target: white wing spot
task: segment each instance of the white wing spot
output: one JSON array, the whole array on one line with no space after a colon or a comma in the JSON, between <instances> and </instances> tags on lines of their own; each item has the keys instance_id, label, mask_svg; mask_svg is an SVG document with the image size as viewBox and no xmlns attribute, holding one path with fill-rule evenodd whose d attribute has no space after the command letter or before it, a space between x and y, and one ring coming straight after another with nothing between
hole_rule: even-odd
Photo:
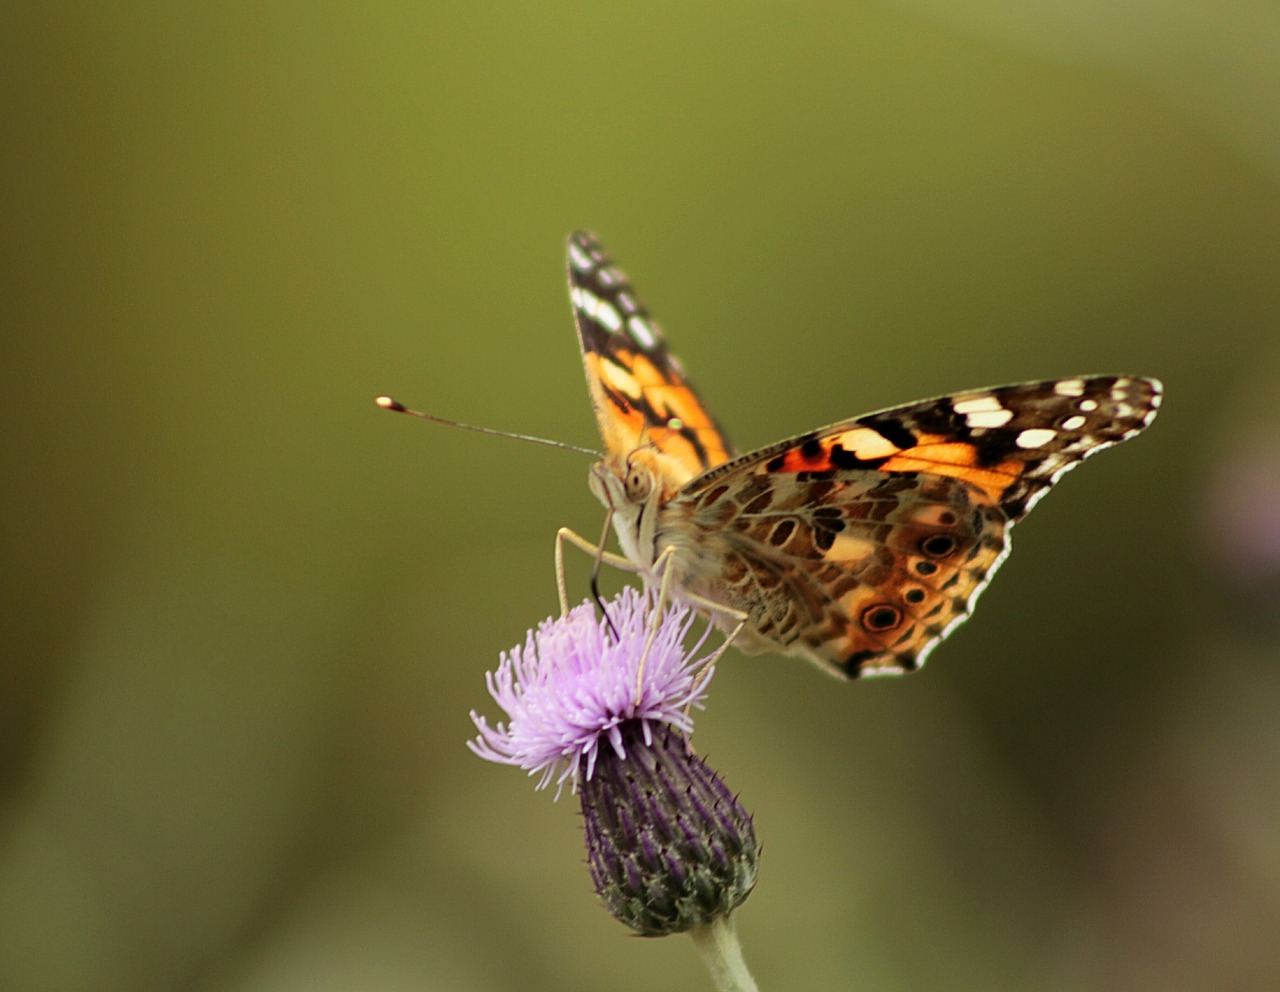
<instances>
[{"instance_id":1,"label":"white wing spot","mask_svg":"<svg viewBox=\"0 0 1280 992\"><path fill-rule=\"evenodd\" d=\"M1004 427L1014 416L1014 412L1004 408L997 410L985 410L966 414L966 425L971 429Z\"/></svg>"},{"instance_id":2,"label":"white wing spot","mask_svg":"<svg viewBox=\"0 0 1280 992\"><path fill-rule=\"evenodd\" d=\"M638 316L631 316L627 322L627 327L633 339L646 349L654 347L658 341L654 331L644 319Z\"/></svg>"},{"instance_id":3,"label":"white wing spot","mask_svg":"<svg viewBox=\"0 0 1280 992\"><path fill-rule=\"evenodd\" d=\"M586 316L603 324L610 330L616 332L621 326L621 318L616 309L610 304L584 288L574 287L571 292L571 299L574 305Z\"/></svg>"},{"instance_id":4,"label":"white wing spot","mask_svg":"<svg viewBox=\"0 0 1280 992\"><path fill-rule=\"evenodd\" d=\"M598 321L603 324L612 332L616 332L621 328L622 320L617 310L612 304L598 299L595 316Z\"/></svg>"},{"instance_id":5,"label":"white wing spot","mask_svg":"<svg viewBox=\"0 0 1280 992\"><path fill-rule=\"evenodd\" d=\"M1016 442L1019 447L1027 449L1039 448L1051 442L1058 434L1056 430L1041 428L1032 428L1021 431L1016 438Z\"/></svg>"},{"instance_id":6,"label":"white wing spot","mask_svg":"<svg viewBox=\"0 0 1280 992\"><path fill-rule=\"evenodd\" d=\"M981 394L953 399L952 407L955 412L965 417L966 424L970 429L993 428L1002 427L1014 417L1013 411L1005 408L995 396L988 394Z\"/></svg>"},{"instance_id":7,"label":"white wing spot","mask_svg":"<svg viewBox=\"0 0 1280 992\"><path fill-rule=\"evenodd\" d=\"M1082 415L1075 415L1063 421L1061 425L1062 429L1069 431L1074 431L1084 426L1087 421L1086 417Z\"/></svg>"},{"instance_id":8,"label":"white wing spot","mask_svg":"<svg viewBox=\"0 0 1280 992\"><path fill-rule=\"evenodd\" d=\"M1076 379L1068 379L1060 381L1054 384L1053 391L1057 394L1063 396L1083 396L1085 385L1083 379Z\"/></svg>"},{"instance_id":9,"label":"white wing spot","mask_svg":"<svg viewBox=\"0 0 1280 992\"><path fill-rule=\"evenodd\" d=\"M568 248L570 263L575 270L580 271L587 271L592 267L593 263L589 256L575 243L570 242Z\"/></svg>"},{"instance_id":10,"label":"white wing spot","mask_svg":"<svg viewBox=\"0 0 1280 992\"><path fill-rule=\"evenodd\" d=\"M990 394L979 394L979 395L955 399L952 404L954 411L959 414L964 415L983 412L998 412L1005 409L998 399Z\"/></svg>"},{"instance_id":11,"label":"white wing spot","mask_svg":"<svg viewBox=\"0 0 1280 992\"><path fill-rule=\"evenodd\" d=\"M1078 407L1081 411L1088 412L1092 412L1097 410L1099 405L1097 401L1092 399L1085 399L1080 401Z\"/></svg>"}]
</instances>

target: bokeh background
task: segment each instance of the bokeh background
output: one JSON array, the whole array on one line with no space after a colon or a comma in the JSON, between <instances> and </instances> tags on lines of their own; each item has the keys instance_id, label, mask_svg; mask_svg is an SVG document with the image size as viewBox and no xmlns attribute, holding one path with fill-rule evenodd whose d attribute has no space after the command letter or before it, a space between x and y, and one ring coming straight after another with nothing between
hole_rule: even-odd
<instances>
[{"instance_id":1,"label":"bokeh background","mask_svg":"<svg viewBox=\"0 0 1280 992\"><path fill-rule=\"evenodd\" d=\"M1034 512L976 617L913 678L840 686L797 661L732 655L719 673L696 739L754 813L765 851L760 885L737 916L748 959L766 990L1256 990L1280 984L1280 12L1245 0L1123 4L886 0L856 3L7 5L0 17L3 374L3 663L0 667L0 987L17 990L625 990L711 987L689 941L632 939L596 904L583 862L578 809L466 751L472 707L493 715L482 673L554 607L551 537L560 524L594 535L601 520L581 457L434 427L376 410L382 391L441 415L595 445L563 283L563 237L576 226L597 229L633 277L739 446L751 447L843 417L936 393L1021 379L1113 370L1162 376L1169 392L1160 420L1144 438L1089 463ZM574 558L570 580L585 595L586 564Z\"/></svg>"}]
</instances>

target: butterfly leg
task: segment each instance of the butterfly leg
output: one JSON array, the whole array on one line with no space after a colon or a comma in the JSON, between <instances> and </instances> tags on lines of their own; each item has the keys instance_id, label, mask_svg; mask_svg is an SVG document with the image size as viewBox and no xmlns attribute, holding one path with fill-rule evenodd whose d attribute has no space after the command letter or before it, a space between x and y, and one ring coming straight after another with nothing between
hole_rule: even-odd
<instances>
[{"instance_id":1,"label":"butterfly leg","mask_svg":"<svg viewBox=\"0 0 1280 992\"><path fill-rule=\"evenodd\" d=\"M736 625L726 635L719 647L702 663L701 670L703 678L709 679L715 666L745 626L749 618L747 613L714 602L699 596L690 595L685 598L688 603L709 613L716 613L736 621Z\"/></svg>"},{"instance_id":2,"label":"butterfly leg","mask_svg":"<svg viewBox=\"0 0 1280 992\"><path fill-rule=\"evenodd\" d=\"M673 573L670 564L674 551L673 547L668 546L659 556L654 567L662 576L653 610L651 614L648 633L637 669L635 700L637 706L642 698L642 688L644 673L648 657L662 620L662 614L669 600L671 582Z\"/></svg>"},{"instance_id":3,"label":"butterfly leg","mask_svg":"<svg viewBox=\"0 0 1280 992\"><path fill-rule=\"evenodd\" d=\"M670 599L671 585L674 573L671 565L676 549L668 545L659 555L654 570L661 575L656 602L651 617L648 636L642 654L637 676L636 698L639 702L645 664L662 619L662 613ZM710 615L720 615L736 621L736 625L727 635L719 647L702 663L699 673L699 679L709 679L716 664L749 620L748 614L695 594L685 592L680 596L683 602Z\"/></svg>"},{"instance_id":4,"label":"butterfly leg","mask_svg":"<svg viewBox=\"0 0 1280 992\"><path fill-rule=\"evenodd\" d=\"M558 597L562 616L568 613L568 603L563 550L565 542L572 544L594 558L598 564L603 563L623 571L632 572L639 572L639 568L627 558L606 551L603 547L604 534L599 544L593 543L579 535L571 529L562 527L557 531L555 546L555 565Z\"/></svg>"}]
</instances>

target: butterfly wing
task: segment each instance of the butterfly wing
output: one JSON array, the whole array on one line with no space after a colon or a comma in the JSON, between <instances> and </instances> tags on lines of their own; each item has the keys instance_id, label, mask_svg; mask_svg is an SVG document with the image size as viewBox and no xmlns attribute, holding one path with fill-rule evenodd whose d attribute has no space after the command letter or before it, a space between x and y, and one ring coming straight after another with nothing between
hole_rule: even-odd
<instances>
[{"instance_id":1,"label":"butterfly wing","mask_svg":"<svg viewBox=\"0 0 1280 992\"><path fill-rule=\"evenodd\" d=\"M1009 530L1062 475L1091 454L1136 435L1153 420L1161 397L1159 382L1140 378L1096 376L1000 387L898 407L834 425L727 462L692 481L669 507L665 539L684 549L682 586L749 614L743 646L801 654L844 677L915 670L931 649L965 618L1009 550Z\"/></svg>"},{"instance_id":2,"label":"butterfly wing","mask_svg":"<svg viewBox=\"0 0 1280 992\"><path fill-rule=\"evenodd\" d=\"M631 285L593 235L579 231L568 238L568 284L591 398L607 452L621 456L649 443L659 449L668 481L678 488L697 475L730 459L736 452L669 351L662 334Z\"/></svg>"}]
</instances>

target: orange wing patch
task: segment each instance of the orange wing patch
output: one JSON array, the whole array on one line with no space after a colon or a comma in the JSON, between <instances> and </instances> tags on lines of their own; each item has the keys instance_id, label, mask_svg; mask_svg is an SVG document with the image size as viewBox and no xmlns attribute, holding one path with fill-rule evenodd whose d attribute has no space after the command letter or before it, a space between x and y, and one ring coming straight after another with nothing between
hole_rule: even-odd
<instances>
[{"instance_id":1,"label":"orange wing patch","mask_svg":"<svg viewBox=\"0 0 1280 992\"><path fill-rule=\"evenodd\" d=\"M984 492L994 502L999 502L1024 469L1024 463L1009 458L993 466L978 466L980 450L973 443L952 441L938 436L923 436L916 446L885 460L880 467L883 472L924 472L956 478Z\"/></svg>"},{"instance_id":2,"label":"orange wing patch","mask_svg":"<svg viewBox=\"0 0 1280 992\"><path fill-rule=\"evenodd\" d=\"M979 465L981 451L972 443L958 441L938 435L920 435L911 447L900 447L872 427L859 427L845 429L838 426L828 429L832 433L800 439L761 465L760 472L828 473L861 469L895 473L924 473L955 478L983 491L993 502L998 502L1023 470L1023 463L1011 457L993 465Z\"/></svg>"}]
</instances>

